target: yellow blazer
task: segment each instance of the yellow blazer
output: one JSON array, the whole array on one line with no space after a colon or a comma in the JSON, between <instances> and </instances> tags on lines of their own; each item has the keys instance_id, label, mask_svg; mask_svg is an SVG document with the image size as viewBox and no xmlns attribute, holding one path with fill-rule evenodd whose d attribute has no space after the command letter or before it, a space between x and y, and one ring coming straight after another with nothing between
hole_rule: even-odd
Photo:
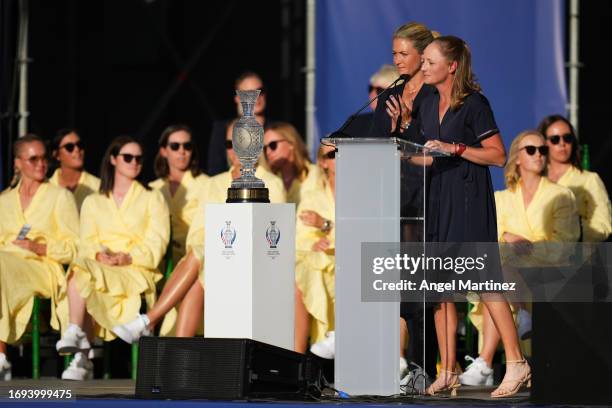
<instances>
[{"instance_id":1,"label":"yellow blazer","mask_svg":"<svg viewBox=\"0 0 612 408\"><path fill-rule=\"evenodd\" d=\"M572 190L576 198L578 213L581 219L582 235L582 241L587 242L596 242L605 241L612 231L612 214L610 200L605 186L597 173L584 170L582 172L576 168L572 166L556 183Z\"/></svg>"},{"instance_id":2,"label":"yellow blazer","mask_svg":"<svg viewBox=\"0 0 612 408\"><path fill-rule=\"evenodd\" d=\"M51 299L51 326L56 330L66 327L68 316L67 304L60 304L65 292L66 281L62 264L69 264L76 255L79 230L79 221L77 208L72 194L67 190L45 182L39 187L27 209L22 211L19 195L19 185L0 194L0 340L9 343L14 343L22 336L29 322L35 295ZM26 238L47 245L47 253L42 257L12 244L24 224L31 224L31 229Z\"/></svg>"},{"instance_id":3,"label":"yellow blazer","mask_svg":"<svg viewBox=\"0 0 612 408\"><path fill-rule=\"evenodd\" d=\"M168 245L170 232L169 211L162 194L155 190L147 190L139 183L134 181L120 206L117 205L113 197L101 194L90 195L85 201L81 213L81 231L78 258L72 265L71 272L75 274L76 283L82 297L86 299L87 309L99 326L96 334L107 341L116 338L110 330L114 325L126 323L138 315L141 304L141 294L144 294L148 307L152 306L155 300L156 290L155 283L163 277L157 269ZM103 252L106 248L113 252L125 252L131 254L132 264L125 266L108 266L96 261L96 253Z\"/></svg>"},{"instance_id":4,"label":"yellow blazer","mask_svg":"<svg viewBox=\"0 0 612 408\"><path fill-rule=\"evenodd\" d=\"M300 213L305 210L315 211L324 218L330 220L335 223L335 199L334 194L325 179L321 178L319 182L306 192L302 197L297 210L296 237L296 284L302 293L304 304L311 316L310 339L313 343L322 340L328 331L334 330L335 322L334 314L335 300L335 228L326 234L317 228L305 225L299 217ZM312 245L324 237L332 243L327 251L312 251Z\"/></svg>"},{"instance_id":5,"label":"yellow blazer","mask_svg":"<svg viewBox=\"0 0 612 408\"><path fill-rule=\"evenodd\" d=\"M564 251L562 246L556 244L562 242L576 242L580 235L578 216L574 194L568 188L555 184L543 176L528 208L524 207L522 191L519 183L513 191L508 189L495 192L495 196L497 211L497 224L499 241L504 243L503 234L507 232L522 236L535 243L533 253L523 259L513 259L512 263L516 266L556 265L566 263L571 253ZM550 246L543 243L552 242Z\"/></svg>"},{"instance_id":6,"label":"yellow blazer","mask_svg":"<svg viewBox=\"0 0 612 408\"><path fill-rule=\"evenodd\" d=\"M85 171L83 171L80 178L76 188L73 193L75 199L79 212L82 206L83 202L88 195L98 192L100 187L100 179L93 175ZM61 173L61 169L57 168L49 180L50 183L54 185L59 186L59 178Z\"/></svg>"},{"instance_id":7,"label":"yellow blazer","mask_svg":"<svg viewBox=\"0 0 612 408\"><path fill-rule=\"evenodd\" d=\"M321 182L321 172L318 166L309 162L307 163L308 171L306 176L301 180L296 178L292 183L290 187L287 191L287 203L296 203L296 206L300 204L301 198L305 192L312 188L316 188Z\"/></svg>"},{"instance_id":8,"label":"yellow blazer","mask_svg":"<svg viewBox=\"0 0 612 408\"><path fill-rule=\"evenodd\" d=\"M160 191L164 197L168 206L170 214L172 233L172 257L174 265L185 255L185 242L188 231L198 207L198 201L201 194L209 177L203 173L194 178L192 174L189 170L184 175L177 190L174 195L171 196L169 179L157 179L149 184L150 187Z\"/></svg>"}]
</instances>

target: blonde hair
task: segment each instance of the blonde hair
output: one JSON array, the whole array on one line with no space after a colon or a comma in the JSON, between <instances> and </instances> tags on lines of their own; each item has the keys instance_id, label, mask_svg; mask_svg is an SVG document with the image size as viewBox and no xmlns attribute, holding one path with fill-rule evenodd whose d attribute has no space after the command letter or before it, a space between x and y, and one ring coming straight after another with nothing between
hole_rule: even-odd
<instances>
[{"instance_id":1,"label":"blonde hair","mask_svg":"<svg viewBox=\"0 0 612 408\"><path fill-rule=\"evenodd\" d=\"M391 64L385 64L380 67L380 69L370 77L370 85L374 86L378 86L382 88L387 88L399 77L399 73L396 66Z\"/></svg>"},{"instance_id":2,"label":"blonde hair","mask_svg":"<svg viewBox=\"0 0 612 408\"><path fill-rule=\"evenodd\" d=\"M471 61L471 52L467 44L460 38L453 36L442 36L433 41L438 45L443 56L450 62L456 62L457 66L453 80L451 95L451 102L450 107L454 110L459 109L463 104L468 95L473 93L480 92L481 89L472 70Z\"/></svg>"},{"instance_id":3,"label":"blonde hair","mask_svg":"<svg viewBox=\"0 0 612 408\"><path fill-rule=\"evenodd\" d=\"M266 131L271 130L277 133L286 140L293 146L293 164L295 168L298 180L302 181L307 177L309 170L308 164L310 164L307 149L300 134L294 126L286 122L275 122L266 126ZM270 168L265 153L262 157L267 167Z\"/></svg>"},{"instance_id":4,"label":"blonde hair","mask_svg":"<svg viewBox=\"0 0 612 408\"><path fill-rule=\"evenodd\" d=\"M399 27L394 33L393 38L405 39L410 41L419 54L423 54L425 49L433 40L439 36L439 33L435 31L431 31L427 26L421 23L414 22L410 22Z\"/></svg>"},{"instance_id":5,"label":"blonde hair","mask_svg":"<svg viewBox=\"0 0 612 408\"><path fill-rule=\"evenodd\" d=\"M531 135L534 135L540 137L545 144L546 139L539 131L530 129L518 134L512 142L509 151L509 157L505 167L504 168L504 175L506 187L511 191L515 191L516 187L520 180L520 167L516 164L520 150L519 146L524 138ZM546 167L545 166L541 174L544 175L546 171Z\"/></svg>"}]
</instances>

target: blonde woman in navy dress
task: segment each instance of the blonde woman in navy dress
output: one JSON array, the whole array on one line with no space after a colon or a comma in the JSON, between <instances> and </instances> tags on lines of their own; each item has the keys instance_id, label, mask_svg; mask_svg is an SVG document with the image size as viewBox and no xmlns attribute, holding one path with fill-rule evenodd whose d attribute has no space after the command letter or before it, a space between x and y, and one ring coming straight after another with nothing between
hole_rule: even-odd
<instances>
[{"instance_id":1,"label":"blonde woman in navy dress","mask_svg":"<svg viewBox=\"0 0 612 408\"><path fill-rule=\"evenodd\" d=\"M495 203L491 178L488 166L504 166L506 155L488 100L482 95L472 72L470 51L465 41L453 36L444 36L434 40L424 51L422 69L426 84L435 86L436 91L423 102L416 123L418 134L426 139L426 146L446 152L452 156L431 159L426 228L427 242L497 242ZM491 397L505 397L515 394L524 383L530 384L531 375L530 368L522 354L509 305L501 295L489 293L480 295L501 335L506 354L507 363L506 374L500 386L492 393ZM436 307L434 315L441 360L441 369L438 378L426 391L431 395L444 391L451 391L452 395L460 385L456 365L456 341L457 317L455 305L449 302L442 302ZM490 135L485 138L478 138L482 135Z\"/></svg>"}]
</instances>

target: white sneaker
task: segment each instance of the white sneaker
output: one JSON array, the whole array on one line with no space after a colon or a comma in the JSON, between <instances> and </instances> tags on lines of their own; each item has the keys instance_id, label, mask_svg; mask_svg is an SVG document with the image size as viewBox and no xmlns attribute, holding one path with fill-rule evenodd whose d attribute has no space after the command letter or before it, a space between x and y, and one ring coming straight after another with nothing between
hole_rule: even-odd
<instances>
[{"instance_id":1,"label":"white sneaker","mask_svg":"<svg viewBox=\"0 0 612 408\"><path fill-rule=\"evenodd\" d=\"M93 379L93 363L89 359L85 357L85 354L81 352L77 352L69 366L63 371L61 378L64 380L72 380L76 381L91 380Z\"/></svg>"},{"instance_id":2,"label":"white sneaker","mask_svg":"<svg viewBox=\"0 0 612 408\"><path fill-rule=\"evenodd\" d=\"M326 333L326 338L318 342L311 345L310 350L313 354L325 359L334 359L335 355L335 336L334 331L329 331L331 332Z\"/></svg>"},{"instance_id":3,"label":"white sneaker","mask_svg":"<svg viewBox=\"0 0 612 408\"><path fill-rule=\"evenodd\" d=\"M419 394L423 394L427 388L431 385L432 381L422 368L417 364L411 361L410 365L414 367L400 380L400 390L405 394L412 395Z\"/></svg>"},{"instance_id":4,"label":"white sneaker","mask_svg":"<svg viewBox=\"0 0 612 408\"><path fill-rule=\"evenodd\" d=\"M489 386L493 386L493 369L487 366L486 361L479 357L475 359L469 356L465 356L465 360L473 362L466 368L464 373L458 376L462 385L479 386L484 385Z\"/></svg>"},{"instance_id":5,"label":"white sneaker","mask_svg":"<svg viewBox=\"0 0 612 408\"><path fill-rule=\"evenodd\" d=\"M120 325L114 326L112 330L117 336L127 343L131 344L138 341L140 337L145 336L150 336L151 332L148 328L149 320L146 315L140 315L133 320L127 323Z\"/></svg>"},{"instance_id":6,"label":"white sneaker","mask_svg":"<svg viewBox=\"0 0 612 408\"><path fill-rule=\"evenodd\" d=\"M56 344L56 349L60 355L64 355L71 354L83 351L88 351L91 347L86 335L84 331L80 327L75 324L70 324L60 339Z\"/></svg>"},{"instance_id":7,"label":"white sneaker","mask_svg":"<svg viewBox=\"0 0 612 408\"><path fill-rule=\"evenodd\" d=\"M527 310L520 308L517 313L518 326L517 331L518 331L518 335L521 340L525 340L531 337L532 331L532 319L530 314Z\"/></svg>"},{"instance_id":8,"label":"white sneaker","mask_svg":"<svg viewBox=\"0 0 612 408\"><path fill-rule=\"evenodd\" d=\"M408 365L407 361L404 357L400 357L399 372L399 376L400 380L404 378L408 372Z\"/></svg>"},{"instance_id":9,"label":"white sneaker","mask_svg":"<svg viewBox=\"0 0 612 408\"><path fill-rule=\"evenodd\" d=\"M11 364L9 363L5 354L4 353L0 353L0 380L6 381L10 381L12 378Z\"/></svg>"}]
</instances>

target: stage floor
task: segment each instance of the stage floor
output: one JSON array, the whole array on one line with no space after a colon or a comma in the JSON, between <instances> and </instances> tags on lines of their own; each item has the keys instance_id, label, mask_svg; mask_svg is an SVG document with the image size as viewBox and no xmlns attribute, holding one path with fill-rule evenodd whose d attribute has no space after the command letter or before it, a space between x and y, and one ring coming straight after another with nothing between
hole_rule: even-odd
<instances>
[{"instance_id":1,"label":"stage floor","mask_svg":"<svg viewBox=\"0 0 612 408\"><path fill-rule=\"evenodd\" d=\"M0 397L6 398L10 391L23 390L70 390L72 395L77 399L71 399L74 407L81 406L86 407L149 406L161 407L178 406L192 406L197 403L211 407L217 407L236 408L247 401L162 401L140 400L134 399L135 381L124 379L97 380L78 382L61 380L51 378L42 380L18 379L7 382L0 382ZM407 396L383 399L373 398L366 401L360 398L341 399L324 397L319 401L293 401L251 400L247 402L249 408L273 404L277 408L287 407L294 408L302 406L311 408L313 404L322 405L336 405L341 404L343 408L368 406L407 405L427 407L436 406L494 406L498 407L517 406L528 406L528 391L522 392L512 398L503 400L494 400L488 395L495 387L463 387L458 390L458 397L443 397ZM62 402L48 402L44 405L64 406L68 401ZM40 402L34 402L30 400L31 406L40 406ZM28 405L26 400L22 400L19 406ZM0 405L9 400L0 400Z\"/></svg>"}]
</instances>

